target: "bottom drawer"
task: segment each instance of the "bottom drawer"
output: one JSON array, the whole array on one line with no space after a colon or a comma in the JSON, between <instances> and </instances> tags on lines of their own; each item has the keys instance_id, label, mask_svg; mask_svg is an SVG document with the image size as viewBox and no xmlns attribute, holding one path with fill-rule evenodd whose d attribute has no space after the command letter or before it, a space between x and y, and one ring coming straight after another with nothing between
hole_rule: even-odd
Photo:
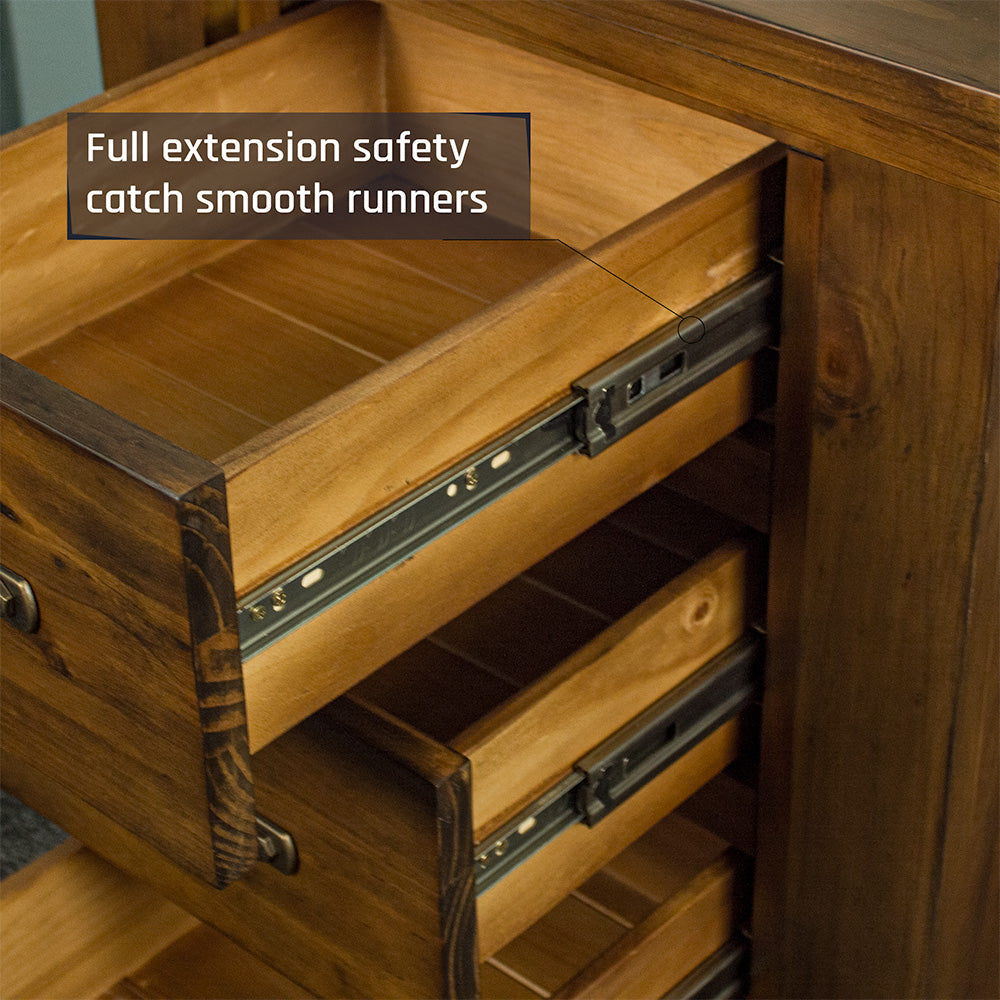
<instances>
[{"instance_id":1,"label":"bottom drawer","mask_svg":"<svg viewBox=\"0 0 1000 1000\"><path fill-rule=\"evenodd\" d=\"M737 936L746 913L748 860L715 835L676 814L670 814L480 967L480 985L484 998L587 997L658 998L675 987ZM730 984L739 982L739 969L731 971Z\"/></svg>"},{"instance_id":2,"label":"bottom drawer","mask_svg":"<svg viewBox=\"0 0 1000 1000\"><path fill-rule=\"evenodd\" d=\"M748 945L738 932L747 911L749 863L719 837L676 814L668 816L496 955L479 965L480 991L484 1000L534 1000L539 997L654 998L732 997L746 995ZM101 1000L205 1000L223 997L245 1000L306 997L310 994L204 924L183 935L101 995Z\"/></svg>"}]
</instances>

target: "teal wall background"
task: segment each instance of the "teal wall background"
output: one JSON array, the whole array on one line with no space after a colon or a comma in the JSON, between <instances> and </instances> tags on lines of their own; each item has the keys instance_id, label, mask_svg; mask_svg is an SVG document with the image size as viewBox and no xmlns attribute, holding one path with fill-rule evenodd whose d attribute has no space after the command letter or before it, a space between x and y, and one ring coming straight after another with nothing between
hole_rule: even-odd
<instances>
[{"instance_id":1,"label":"teal wall background","mask_svg":"<svg viewBox=\"0 0 1000 1000\"><path fill-rule=\"evenodd\" d=\"M0 0L0 130L4 132L44 117L101 92L103 88L96 17L92 0Z\"/></svg>"}]
</instances>

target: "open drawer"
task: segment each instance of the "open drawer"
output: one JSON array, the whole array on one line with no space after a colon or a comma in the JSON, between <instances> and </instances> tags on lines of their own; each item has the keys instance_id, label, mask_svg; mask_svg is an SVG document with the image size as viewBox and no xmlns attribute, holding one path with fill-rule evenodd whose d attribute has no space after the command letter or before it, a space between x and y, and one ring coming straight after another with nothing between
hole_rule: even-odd
<instances>
[{"instance_id":1,"label":"open drawer","mask_svg":"<svg viewBox=\"0 0 1000 1000\"><path fill-rule=\"evenodd\" d=\"M665 817L480 967L481 994L485 998L595 998L618 997L658 999L669 993L670 997L741 995L746 986L747 950L738 939L741 926L749 915L749 861L714 834L675 813Z\"/></svg>"},{"instance_id":2,"label":"open drawer","mask_svg":"<svg viewBox=\"0 0 1000 1000\"><path fill-rule=\"evenodd\" d=\"M253 756L258 806L271 822L275 851L292 874L261 863L221 893L168 864L137 838L99 819L102 844L121 863L299 984L322 997L434 997L486 995L496 971L511 966L519 938L566 908L562 900L605 881L599 873L634 843L652 865L661 851L663 838L643 836L737 760L754 764L753 714L757 667L748 636L759 612L762 571L755 544L731 523L658 485L478 604ZM622 941L604 940L606 956L587 973L606 983L622 949L630 955L642 937L679 978L732 934L742 915L734 868L711 837L710 847L672 888L645 889L645 910L633 909ZM732 843L745 844L727 831L753 822L753 807L722 784L724 822L701 823ZM589 565L604 565L609 586L580 590ZM492 738L508 750L500 767L475 752ZM535 731L529 742L517 733L522 719ZM659 864L687 855L675 848Z\"/></svg>"},{"instance_id":3,"label":"open drawer","mask_svg":"<svg viewBox=\"0 0 1000 1000\"><path fill-rule=\"evenodd\" d=\"M519 110L532 112L533 224L541 239L500 243L168 242L66 241L64 126L14 136L2 153L3 271L4 433L4 562L32 586L40 621L27 635L5 626L4 755L27 761L197 876L221 886L241 874L256 857L251 751L264 747L322 705L749 418L761 380L758 358L742 360L595 458L569 454L473 517L250 656L241 638L244 620L279 617L308 560L452 468L471 491L473 457L503 455L492 445L573 395L570 387L675 318L667 311L697 316L703 303L758 270L781 237L781 162L761 137L598 78L401 11L360 4L336 8L94 104L101 111Z\"/></svg>"}]
</instances>

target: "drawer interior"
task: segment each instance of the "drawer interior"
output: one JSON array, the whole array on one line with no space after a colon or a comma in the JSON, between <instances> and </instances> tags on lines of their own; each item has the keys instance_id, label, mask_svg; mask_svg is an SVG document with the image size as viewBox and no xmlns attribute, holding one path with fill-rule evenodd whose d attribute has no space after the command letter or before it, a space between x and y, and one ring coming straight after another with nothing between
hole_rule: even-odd
<instances>
[{"instance_id":1,"label":"drawer interior","mask_svg":"<svg viewBox=\"0 0 1000 1000\"><path fill-rule=\"evenodd\" d=\"M537 921L480 966L481 995L485 998L619 996L659 998L737 935L746 910L748 868L744 860L721 838L673 812L650 829Z\"/></svg>"},{"instance_id":2,"label":"drawer interior","mask_svg":"<svg viewBox=\"0 0 1000 1000\"><path fill-rule=\"evenodd\" d=\"M386 712L472 760L473 835L478 843L562 777L582 755L739 638L753 620L760 603L756 552L740 523L672 490L665 480L548 556L355 686L348 696Z\"/></svg>"}]
</instances>

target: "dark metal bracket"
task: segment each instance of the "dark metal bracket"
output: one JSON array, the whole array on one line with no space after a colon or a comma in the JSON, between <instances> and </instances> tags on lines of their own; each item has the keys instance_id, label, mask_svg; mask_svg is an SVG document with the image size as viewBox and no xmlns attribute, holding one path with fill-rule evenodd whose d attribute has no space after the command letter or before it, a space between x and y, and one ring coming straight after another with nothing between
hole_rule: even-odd
<instances>
[{"instance_id":1,"label":"dark metal bracket","mask_svg":"<svg viewBox=\"0 0 1000 1000\"><path fill-rule=\"evenodd\" d=\"M776 342L779 275L777 268L752 274L705 301L699 308L697 316L679 317L574 383L573 388L586 402L577 412L577 434L587 455L594 456L742 360Z\"/></svg>"}]
</instances>

